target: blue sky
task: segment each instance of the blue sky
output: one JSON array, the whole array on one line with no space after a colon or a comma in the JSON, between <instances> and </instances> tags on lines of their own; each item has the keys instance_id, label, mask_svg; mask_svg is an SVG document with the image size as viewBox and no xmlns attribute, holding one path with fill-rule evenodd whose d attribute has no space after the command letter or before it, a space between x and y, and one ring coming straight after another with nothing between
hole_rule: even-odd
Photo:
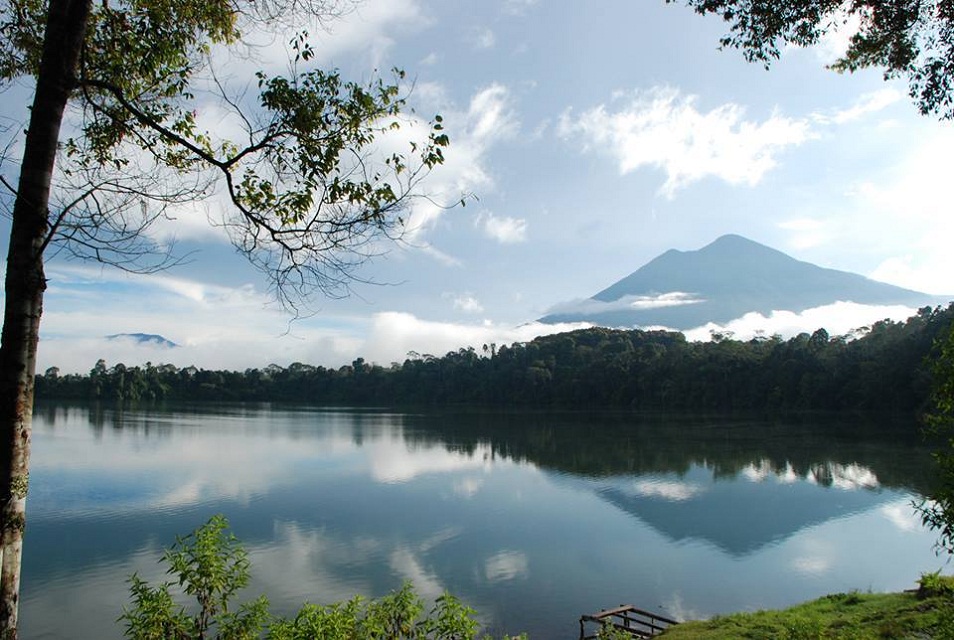
<instances>
[{"instance_id":1,"label":"blue sky","mask_svg":"<svg viewBox=\"0 0 954 640\"><path fill-rule=\"evenodd\" d=\"M738 52L717 50L723 23L661 0L602 0L586 3L533 0L367 0L342 19L312 31L320 66L339 67L350 77L367 80L375 69L403 68L414 83L409 102L422 117L442 113L451 142L446 161L422 186L431 197L448 202L472 192L466 207L443 210L421 204L411 209L408 237L358 273L379 285L357 285L348 299L318 301L311 316L293 321L271 300L265 280L233 250L220 230L207 224L223 215L215 199L184 209L154 232L160 242L175 236L181 249L196 250L192 262L156 275L134 276L88 263L52 259L41 336L39 365L86 372L99 357L132 365L147 361L235 369L298 361L338 366L358 356L387 365L411 351L438 354L463 346L522 341L556 329L533 323L551 307L591 296L669 248L697 249L726 233L737 233L808 261L935 294L954 294L954 252L950 251L954 189L948 175L954 143L954 126L916 114L903 83L885 82L877 70L842 76L825 69L850 35L847 29L812 49L787 49L770 71L745 62ZM787 334L823 326L838 334L883 317L905 317L909 309L875 309L843 304L805 313L746 319L732 326L739 336L757 328ZM261 36L252 58L232 59L224 66L238 79L257 68L281 69L287 37ZM103 340L106 335L128 332L158 333L183 346L171 351ZM210 103L198 116L213 131L230 125Z\"/></svg>"}]
</instances>

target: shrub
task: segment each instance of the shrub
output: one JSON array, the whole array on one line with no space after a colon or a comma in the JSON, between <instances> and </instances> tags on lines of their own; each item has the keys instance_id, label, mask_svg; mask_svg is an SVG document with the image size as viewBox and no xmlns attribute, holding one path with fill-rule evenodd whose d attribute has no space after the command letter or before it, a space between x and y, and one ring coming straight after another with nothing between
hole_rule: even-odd
<instances>
[{"instance_id":1,"label":"shrub","mask_svg":"<svg viewBox=\"0 0 954 640\"><path fill-rule=\"evenodd\" d=\"M246 551L228 530L228 521L218 514L185 538L178 538L162 559L174 579L153 587L135 574L130 578L131 607L125 609L119 620L125 622L125 635L132 640L254 640L262 638L269 640L426 640L474 640L479 628L475 611L447 592L438 599L425 617L425 603L414 591L410 583L375 601L358 596L346 602L324 605L304 604L294 617L282 618L270 615L266 596L241 605L234 613L230 608L232 597L250 581L250 567ZM196 606L191 612L176 604L173 588L195 600Z\"/></svg>"}]
</instances>

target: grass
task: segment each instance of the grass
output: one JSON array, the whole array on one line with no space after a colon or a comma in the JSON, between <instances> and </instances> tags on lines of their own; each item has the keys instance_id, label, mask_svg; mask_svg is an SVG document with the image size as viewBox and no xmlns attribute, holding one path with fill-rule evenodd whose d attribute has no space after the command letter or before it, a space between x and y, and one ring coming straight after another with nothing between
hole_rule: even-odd
<instances>
[{"instance_id":1,"label":"grass","mask_svg":"<svg viewBox=\"0 0 954 640\"><path fill-rule=\"evenodd\" d=\"M954 577L943 577L936 573L923 575L918 593L868 594L854 592L830 595L784 610L741 613L717 617L707 621L688 622L673 627L659 637L668 640L693 640L734 638L741 639L814 640L906 640L954 640Z\"/></svg>"}]
</instances>

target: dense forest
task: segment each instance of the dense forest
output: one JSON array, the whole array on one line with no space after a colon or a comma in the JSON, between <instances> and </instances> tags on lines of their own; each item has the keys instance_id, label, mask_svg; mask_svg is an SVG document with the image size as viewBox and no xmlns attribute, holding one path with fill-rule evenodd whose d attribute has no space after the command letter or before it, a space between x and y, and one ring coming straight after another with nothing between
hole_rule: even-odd
<instances>
[{"instance_id":1,"label":"dense forest","mask_svg":"<svg viewBox=\"0 0 954 640\"><path fill-rule=\"evenodd\" d=\"M830 335L823 329L784 340L777 336L740 341L718 334L709 342L691 342L678 332L594 328L547 336L507 346L485 345L480 352L470 347L440 357L410 353L405 361L385 367L359 359L337 369L295 363L285 367L275 365L241 372L180 368L167 364L128 367L120 363L110 367L101 359L87 375L60 375L55 366L36 378L37 398L84 399L116 401L169 400L289 401L351 406L467 405L717 410L866 410L909 412L925 408L932 387L930 358L937 337L948 331L954 318L954 303L945 309L926 307L904 322L878 321L857 338Z\"/></svg>"}]
</instances>

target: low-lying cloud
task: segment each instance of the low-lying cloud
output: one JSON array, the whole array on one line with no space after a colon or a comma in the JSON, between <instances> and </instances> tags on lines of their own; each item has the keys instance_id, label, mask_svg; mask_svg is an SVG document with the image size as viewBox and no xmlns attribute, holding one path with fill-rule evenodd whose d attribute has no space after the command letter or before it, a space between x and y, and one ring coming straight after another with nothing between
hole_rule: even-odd
<instances>
[{"instance_id":1,"label":"low-lying cloud","mask_svg":"<svg viewBox=\"0 0 954 640\"><path fill-rule=\"evenodd\" d=\"M603 301L590 298L565 302L554 306L549 310L547 314L560 314L593 315L607 312L641 310L683 306L705 302L705 300L692 293L674 291L653 295L628 295L612 301Z\"/></svg>"},{"instance_id":2,"label":"low-lying cloud","mask_svg":"<svg viewBox=\"0 0 954 640\"><path fill-rule=\"evenodd\" d=\"M439 356L468 347L482 354L484 345L522 343L544 336L593 326L585 322L548 324L532 322L515 326L486 320L452 321L426 319L407 312L386 311L367 316L323 314L293 322L268 302L268 295L249 286L229 288L158 275L140 278L116 274L107 277L95 270L55 268L56 295L51 297L44 316L39 355L39 371L54 365L63 373L88 372L101 357L110 366L120 362L132 367L147 362L215 369L241 370L300 362L319 366L340 367L360 357L383 366L403 362L410 352ZM751 313L725 324L709 324L684 332L689 340L709 340L716 333L742 340L777 334L785 338L824 327L831 335L851 334L882 319L902 321L916 313L916 309L903 306L872 306L846 302L838 302L797 313L779 310L766 315ZM654 296L633 296L611 303L580 301L562 309L599 311L694 304L700 300L685 292L670 292ZM110 340L105 336L131 333L157 334L181 346L174 349L130 339ZM457 312L477 313L481 302L464 292L451 298Z\"/></svg>"},{"instance_id":3,"label":"low-lying cloud","mask_svg":"<svg viewBox=\"0 0 954 640\"><path fill-rule=\"evenodd\" d=\"M690 341L708 341L714 334L729 335L735 339L742 340L778 335L786 339L804 332L810 333L822 327L831 335L860 335L866 327L880 320L902 321L916 314L915 308L898 305L865 305L852 302L839 301L831 304L796 312L781 310L774 311L767 316L756 312L749 313L738 319L722 324L711 323L683 332Z\"/></svg>"}]
</instances>

